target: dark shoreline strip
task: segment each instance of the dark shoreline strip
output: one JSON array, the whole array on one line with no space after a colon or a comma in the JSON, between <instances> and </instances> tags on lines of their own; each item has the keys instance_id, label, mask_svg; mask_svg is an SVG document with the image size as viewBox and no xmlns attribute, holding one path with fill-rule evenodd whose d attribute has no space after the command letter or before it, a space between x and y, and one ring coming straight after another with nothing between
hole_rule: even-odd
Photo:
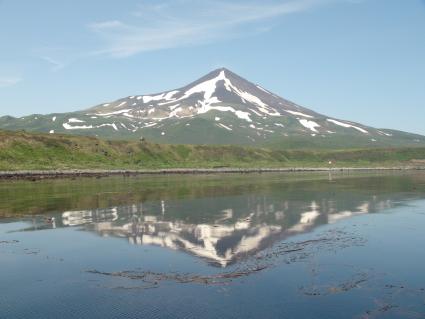
<instances>
[{"instance_id":1,"label":"dark shoreline strip","mask_svg":"<svg viewBox=\"0 0 425 319\"><path fill-rule=\"evenodd\" d=\"M352 168L348 167L344 168L303 168L298 168L192 168L153 169L137 170L31 170L9 171L0 171L0 180L30 180L47 179L64 178L87 177L103 177L116 175L127 176L145 175L186 174L229 174L234 173L238 174L259 173L301 172L337 172L360 171L398 171L421 170L425 170L425 167L396 167Z\"/></svg>"}]
</instances>

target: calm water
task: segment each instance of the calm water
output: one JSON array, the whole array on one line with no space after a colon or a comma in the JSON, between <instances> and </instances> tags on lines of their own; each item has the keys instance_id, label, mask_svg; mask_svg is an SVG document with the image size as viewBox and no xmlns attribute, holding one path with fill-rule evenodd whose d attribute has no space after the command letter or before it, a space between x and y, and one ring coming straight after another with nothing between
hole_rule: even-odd
<instances>
[{"instance_id":1,"label":"calm water","mask_svg":"<svg viewBox=\"0 0 425 319\"><path fill-rule=\"evenodd\" d=\"M425 318L425 173L330 174L325 173L201 176L171 176L62 180L31 182L0 182L0 318L331 318Z\"/></svg>"}]
</instances>

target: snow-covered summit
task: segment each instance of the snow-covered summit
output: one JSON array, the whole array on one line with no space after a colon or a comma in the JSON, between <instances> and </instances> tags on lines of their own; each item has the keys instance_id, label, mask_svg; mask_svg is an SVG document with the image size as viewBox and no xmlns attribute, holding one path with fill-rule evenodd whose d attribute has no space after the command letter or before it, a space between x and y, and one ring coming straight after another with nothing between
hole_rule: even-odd
<instances>
[{"instance_id":1,"label":"snow-covered summit","mask_svg":"<svg viewBox=\"0 0 425 319\"><path fill-rule=\"evenodd\" d=\"M265 128L270 125L266 125L265 120L275 122L274 128L278 127L282 128L286 126L280 121L284 118L287 123L287 117L295 120L300 129L310 134L333 134L332 128L338 128L353 129L364 134L369 134L367 128L361 125L345 121L345 122L329 118L284 99L258 85L251 83L224 67L213 71L196 81L180 89L149 95L136 95L99 105L91 109L89 115L106 119L114 117L120 117L130 119L141 124L133 126L132 130L139 128L153 127L164 121L188 118L194 118L201 115L213 112L214 114L221 113L233 116L235 121L245 124L250 123L250 127L255 130L272 131ZM66 127L70 127L69 122ZM226 129L221 124L221 128Z\"/></svg>"}]
</instances>

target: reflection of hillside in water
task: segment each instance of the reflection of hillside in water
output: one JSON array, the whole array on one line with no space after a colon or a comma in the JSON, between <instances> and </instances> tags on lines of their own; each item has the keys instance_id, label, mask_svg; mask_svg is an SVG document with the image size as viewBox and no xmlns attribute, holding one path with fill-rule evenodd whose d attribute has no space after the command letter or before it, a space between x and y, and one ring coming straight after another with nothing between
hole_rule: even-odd
<instances>
[{"instance_id":1,"label":"reflection of hillside in water","mask_svg":"<svg viewBox=\"0 0 425 319\"><path fill-rule=\"evenodd\" d=\"M393 202L387 198L367 197L354 200L349 198L316 200L309 201L305 199L293 200L277 200L272 197L264 196L243 195L234 197L173 201L163 201L104 209L64 212L57 224L64 226L82 226L86 230L95 232L102 236L109 236L127 238L129 243L137 245L154 245L187 252L207 260L211 263L224 267L270 246L278 240L309 231L320 225L334 223L353 216L381 211L391 207Z\"/></svg>"}]
</instances>

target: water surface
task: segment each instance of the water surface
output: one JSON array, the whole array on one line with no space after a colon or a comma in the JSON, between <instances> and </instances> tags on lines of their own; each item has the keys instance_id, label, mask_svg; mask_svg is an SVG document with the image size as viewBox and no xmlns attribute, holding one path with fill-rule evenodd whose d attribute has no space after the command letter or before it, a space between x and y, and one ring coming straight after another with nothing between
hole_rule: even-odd
<instances>
[{"instance_id":1,"label":"water surface","mask_svg":"<svg viewBox=\"0 0 425 319\"><path fill-rule=\"evenodd\" d=\"M338 174L316 173L182 176L115 177L96 179L0 182L0 318L341 318L425 318L425 231L425 173L372 173Z\"/></svg>"}]
</instances>

